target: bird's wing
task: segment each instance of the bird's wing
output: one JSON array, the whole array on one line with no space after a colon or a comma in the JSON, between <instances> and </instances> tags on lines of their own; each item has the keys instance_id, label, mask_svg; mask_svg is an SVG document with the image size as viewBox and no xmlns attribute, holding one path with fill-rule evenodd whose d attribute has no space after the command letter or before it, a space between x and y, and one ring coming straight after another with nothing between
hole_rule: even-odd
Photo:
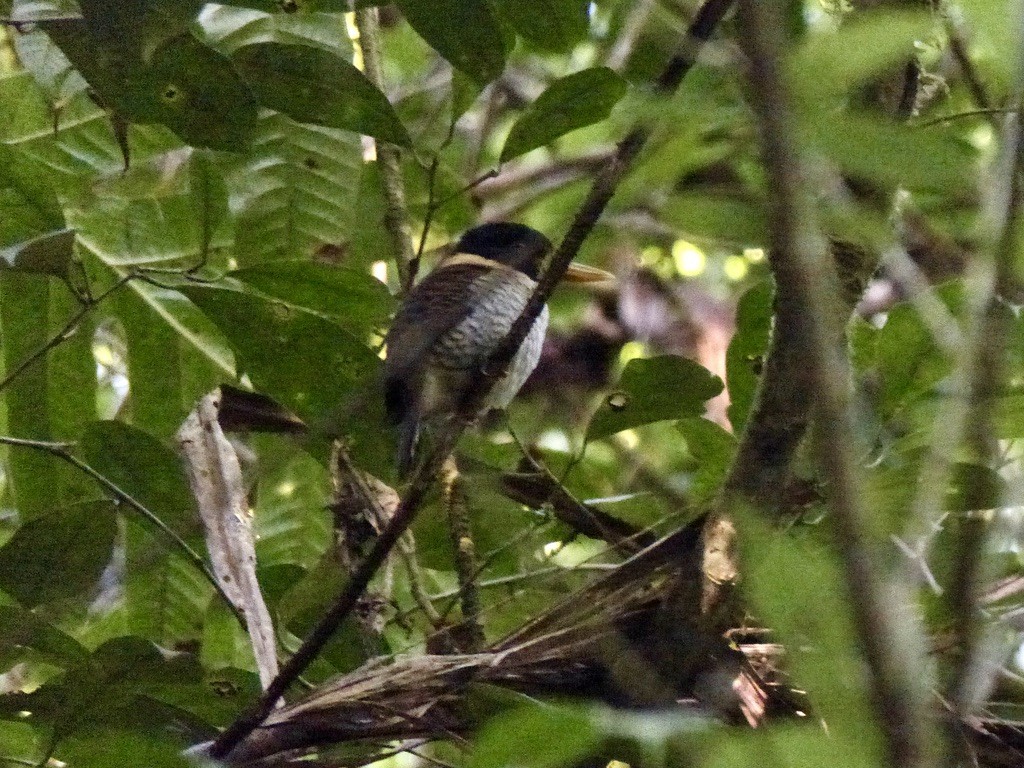
<instances>
[{"instance_id":1,"label":"bird's wing","mask_svg":"<svg viewBox=\"0 0 1024 768\"><path fill-rule=\"evenodd\" d=\"M387 354L384 365L385 404L389 416L395 424L405 421L416 409L415 397L421 383L425 365L437 340L465 319L473 308L476 283L493 271L485 265L472 263L457 263L436 269L413 289L400 308L385 339Z\"/></svg>"}]
</instances>

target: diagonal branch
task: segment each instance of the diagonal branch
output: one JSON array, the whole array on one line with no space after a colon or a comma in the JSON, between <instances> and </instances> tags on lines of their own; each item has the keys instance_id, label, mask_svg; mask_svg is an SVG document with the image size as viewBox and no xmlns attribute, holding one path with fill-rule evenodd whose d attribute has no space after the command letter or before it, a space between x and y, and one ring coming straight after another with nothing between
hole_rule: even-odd
<instances>
[{"instance_id":1,"label":"diagonal branch","mask_svg":"<svg viewBox=\"0 0 1024 768\"><path fill-rule=\"evenodd\" d=\"M836 339L845 321L839 280L825 240L815 226L814 202L807 185L807 170L797 138L791 98L782 70L785 26L781 1L742 0L740 4L740 37L751 65L752 103L761 127L761 144L769 187L774 191L769 222L770 253L777 283L790 287L794 323L806 373L814 394L817 418L826 428L819 430L814 448L823 474L829 478L828 504L831 531L845 574L857 632L870 671L874 703L892 765L907 768L930 765L928 717L921 660L910 648L922 649L922 642L914 643L915 627L891 607L892 597L879 576L881 569L869 543L863 488L854 451L857 444L851 413L848 360Z\"/></svg>"},{"instance_id":2,"label":"diagonal branch","mask_svg":"<svg viewBox=\"0 0 1024 768\"><path fill-rule=\"evenodd\" d=\"M632 130L620 143L614 156L595 181L569 231L560 244L523 311L503 341L487 360L484 373L467 395L457 416L439 433L426 458L419 466L390 522L328 611L270 685L255 706L229 726L210 747L209 755L215 758L224 758L243 739L264 721L282 695L317 656L343 621L349 616L357 601L415 516L445 459L451 452L462 433L479 407L493 383L507 368L553 291L647 140L650 131L641 125ZM658 81L659 90L672 93L696 62L697 52L732 6L734 0L706 0L691 25L680 52L671 59Z\"/></svg>"}]
</instances>

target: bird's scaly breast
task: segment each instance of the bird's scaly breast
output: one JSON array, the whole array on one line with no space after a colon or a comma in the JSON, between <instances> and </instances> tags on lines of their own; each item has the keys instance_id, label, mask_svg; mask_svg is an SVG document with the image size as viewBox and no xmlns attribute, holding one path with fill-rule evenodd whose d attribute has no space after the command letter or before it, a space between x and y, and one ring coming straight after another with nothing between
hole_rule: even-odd
<instances>
[{"instance_id":1,"label":"bird's scaly breast","mask_svg":"<svg viewBox=\"0 0 1024 768\"><path fill-rule=\"evenodd\" d=\"M477 371L505 336L521 313L535 285L534 281L522 273L504 270L485 276L475 297L473 307L466 318L440 338L434 348L430 366L446 370L449 375L456 372ZM548 310L545 306L510 365L506 375L492 387L484 404L489 408L506 408L538 363L548 323Z\"/></svg>"}]
</instances>

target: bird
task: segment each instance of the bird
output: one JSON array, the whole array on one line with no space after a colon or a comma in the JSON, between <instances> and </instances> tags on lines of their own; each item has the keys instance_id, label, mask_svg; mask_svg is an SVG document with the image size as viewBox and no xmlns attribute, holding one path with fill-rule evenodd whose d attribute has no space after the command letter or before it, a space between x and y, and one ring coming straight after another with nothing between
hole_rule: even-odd
<instances>
[{"instance_id":1,"label":"bird","mask_svg":"<svg viewBox=\"0 0 1024 768\"><path fill-rule=\"evenodd\" d=\"M423 427L435 428L457 412L467 391L479 377L486 362L521 313L535 287L540 270L553 245L545 235L525 225L511 222L490 222L468 229L454 245L441 250L447 254L428 276L415 285L402 302L385 337L386 354L383 369L384 406L390 421L398 427L396 467L399 478L405 478L416 464L418 444ZM548 323L548 308L544 306L501 379L492 385L475 417L493 409L506 409L538 363ZM564 277L572 282L602 282L614 279L609 272L573 262Z\"/></svg>"}]
</instances>

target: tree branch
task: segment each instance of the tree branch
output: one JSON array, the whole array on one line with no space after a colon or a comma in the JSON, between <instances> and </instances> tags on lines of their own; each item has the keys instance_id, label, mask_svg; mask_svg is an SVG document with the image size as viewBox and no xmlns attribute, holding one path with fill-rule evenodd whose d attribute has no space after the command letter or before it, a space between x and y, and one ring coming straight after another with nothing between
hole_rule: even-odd
<instances>
[{"instance_id":1,"label":"tree branch","mask_svg":"<svg viewBox=\"0 0 1024 768\"><path fill-rule=\"evenodd\" d=\"M648 129L637 126L619 144L615 155L595 181L588 196L539 281L527 304L503 341L489 357L482 373L464 399L459 411L437 435L424 460L417 468L392 519L334 603L272 683L256 705L221 733L208 752L213 758L223 758L264 720L290 685L317 656L336 630L351 612L359 597L414 518L442 464L478 410L493 382L505 371L559 281L647 140ZM731 7L734 0L706 0L693 21L681 51L671 59L658 81L659 88L666 92L674 91L695 62L699 49Z\"/></svg>"},{"instance_id":2,"label":"tree branch","mask_svg":"<svg viewBox=\"0 0 1024 768\"><path fill-rule=\"evenodd\" d=\"M824 427L816 434L815 451L823 474L829 479L828 500L830 529L844 570L857 633L871 674L872 692L878 720L884 734L891 764L903 768L931 765L930 744L923 665L913 650L923 648L914 626L901 620L902 612L893 610L893 596L880 580L881 567L868 541L863 489L854 450L857 443L850 409L849 368L842 345L836 344L845 322L838 276L825 241L815 227L815 205L806 183L807 172L796 135L790 97L782 69L784 23L782 3L765 0L740 0L740 38L750 63L752 103L761 127L762 153L772 194L769 224L769 251L777 285L788 288L790 302L778 302L778 313L790 313L795 345L815 399L817 419Z\"/></svg>"},{"instance_id":3,"label":"tree branch","mask_svg":"<svg viewBox=\"0 0 1024 768\"><path fill-rule=\"evenodd\" d=\"M374 142L382 179L385 202L384 225L389 235L399 277L400 290L399 295L403 295L411 289L415 276L416 255L413 251L398 148L386 142ZM355 23L359 32L365 75L378 89L384 92L383 76L381 66L380 33L377 7L369 7L355 10Z\"/></svg>"}]
</instances>

